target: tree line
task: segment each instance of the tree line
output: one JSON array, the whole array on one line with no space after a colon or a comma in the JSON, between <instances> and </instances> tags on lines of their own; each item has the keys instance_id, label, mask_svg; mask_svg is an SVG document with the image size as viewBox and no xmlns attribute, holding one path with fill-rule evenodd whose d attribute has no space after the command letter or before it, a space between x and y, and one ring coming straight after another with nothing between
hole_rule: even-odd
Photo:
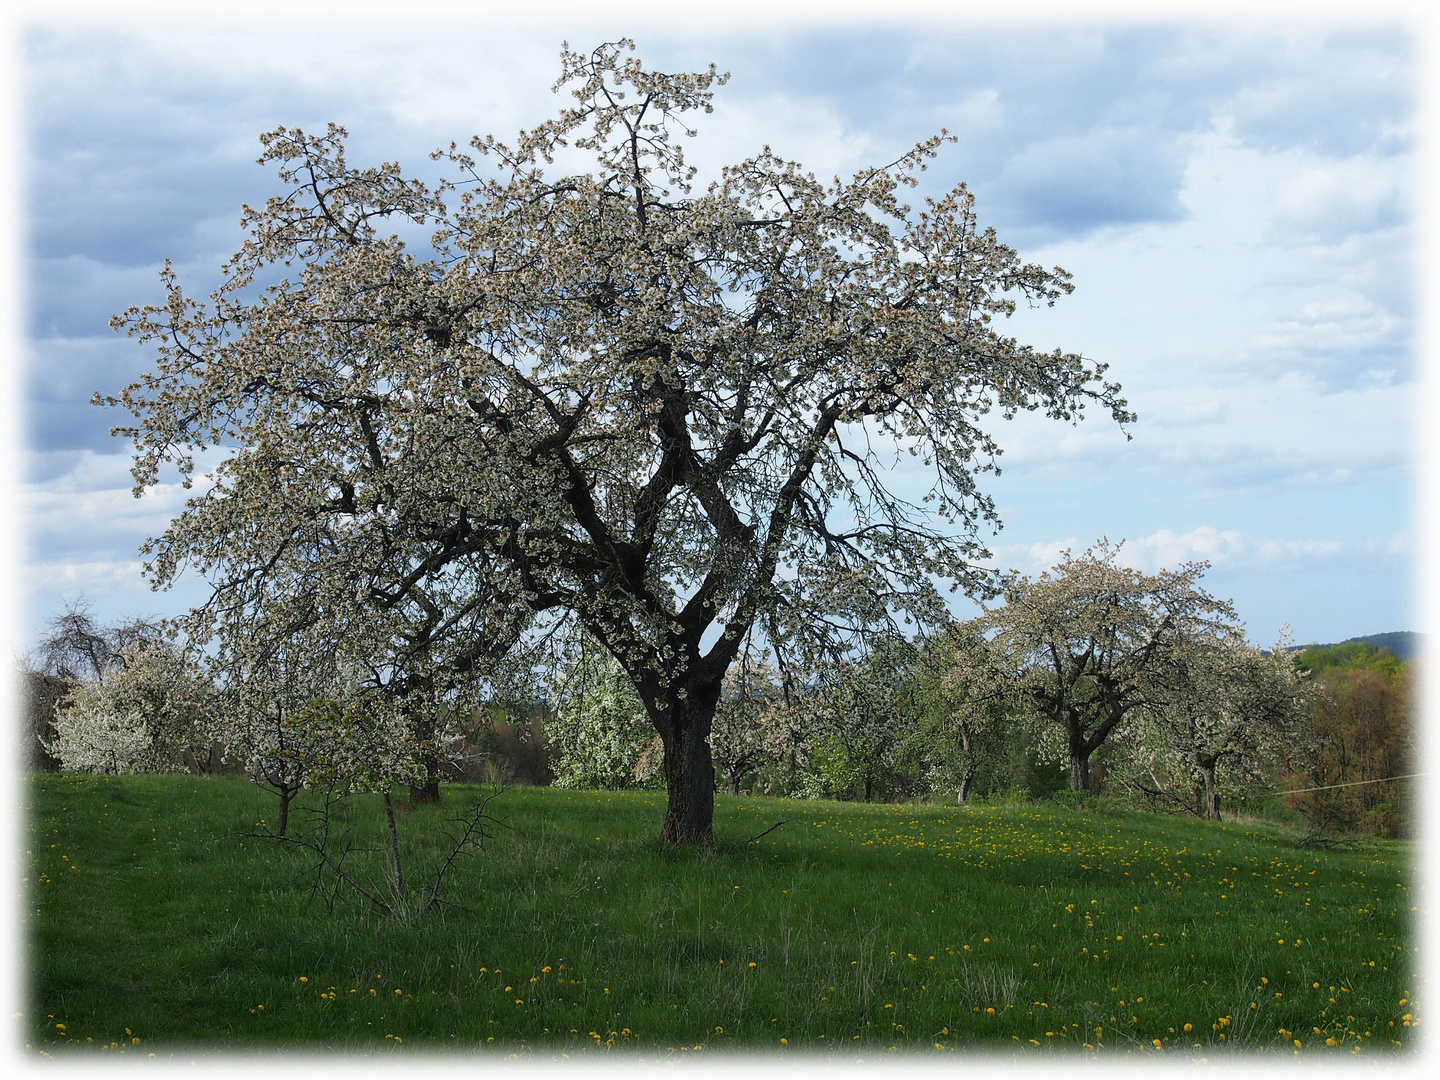
<instances>
[{"instance_id":1,"label":"tree line","mask_svg":"<svg viewBox=\"0 0 1440 1080\"><path fill-rule=\"evenodd\" d=\"M1230 606L1202 588L1203 563L1148 575L1121 564L1119 547L1102 542L1036 577L1010 576L1001 601L927 636L876 635L851 655L804 669L784 666L763 638L747 636L725 676L709 738L714 791L828 798L990 800L1108 796L1138 807L1218 818L1222 807L1258 812L1275 807L1277 791L1300 790L1285 802L1324 831L1406 835L1412 825L1405 781L1414 757L1413 664L1366 643L1295 650L1284 640L1265 650L1247 642ZM399 783L421 796L436 759L450 776L590 788L664 787L664 749L633 682L610 650L581 632L558 644L474 710L439 709L421 726L367 686L361 672L300 672L287 684L231 684L203 655L150 621L103 627L79 605L56 617L27 670L33 766L102 772L243 771L278 795L282 835L293 799L304 789L386 792Z\"/></svg>"}]
</instances>

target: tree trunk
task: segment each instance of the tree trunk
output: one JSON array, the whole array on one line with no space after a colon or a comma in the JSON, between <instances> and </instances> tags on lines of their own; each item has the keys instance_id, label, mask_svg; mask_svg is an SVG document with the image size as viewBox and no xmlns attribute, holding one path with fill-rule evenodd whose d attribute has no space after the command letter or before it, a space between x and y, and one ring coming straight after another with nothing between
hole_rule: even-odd
<instances>
[{"instance_id":1,"label":"tree trunk","mask_svg":"<svg viewBox=\"0 0 1440 1080\"><path fill-rule=\"evenodd\" d=\"M675 845L713 846L713 824L716 775L708 739L714 712L720 696L720 682L717 677L713 686L688 685L686 697L680 697L677 687L668 695L667 708L656 720L664 751L664 765L668 802L661 833L662 842Z\"/></svg>"},{"instance_id":2,"label":"tree trunk","mask_svg":"<svg viewBox=\"0 0 1440 1080\"><path fill-rule=\"evenodd\" d=\"M727 770L728 786L729 795L736 796L740 795L740 782L743 776L743 772L739 770Z\"/></svg>"},{"instance_id":3,"label":"tree trunk","mask_svg":"<svg viewBox=\"0 0 1440 1080\"><path fill-rule=\"evenodd\" d=\"M1205 816L1211 821L1220 821L1219 806L1219 796L1215 784L1215 764L1213 760L1208 762L1202 761L1200 767L1203 779L1204 795L1204 808Z\"/></svg>"},{"instance_id":4,"label":"tree trunk","mask_svg":"<svg viewBox=\"0 0 1440 1080\"><path fill-rule=\"evenodd\" d=\"M276 832L279 837L287 837L290 806L298 788L294 788L281 786L278 791L279 801L279 818Z\"/></svg>"},{"instance_id":5,"label":"tree trunk","mask_svg":"<svg viewBox=\"0 0 1440 1080\"><path fill-rule=\"evenodd\" d=\"M1071 787L1073 791L1078 792L1089 791L1090 774L1088 758L1072 752L1071 759Z\"/></svg>"},{"instance_id":6,"label":"tree trunk","mask_svg":"<svg viewBox=\"0 0 1440 1080\"><path fill-rule=\"evenodd\" d=\"M960 736L964 762L960 785L957 795L957 803L964 804L967 800L976 772L975 757L973 751L971 733L965 725L961 723L959 732Z\"/></svg>"},{"instance_id":7,"label":"tree trunk","mask_svg":"<svg viewBox=\"0 0 1440 1080\"><path fill-rule=\"evenodd\" d=\"M420 785L410 784L409 789L410 800L412 804L427 803L441 803L440 785L440 778L438 770L432 771L427 762L427 774L424 783Z\"/></svg>"},{"instance_id":8,"label":"tree trunk","mask_svg":"<svg viewBox=\"0 0 1440 1080\"><path fill-rule=\"evenodd\" d=\"M405 893L405 884L392 796L388 790L383 793L383 799L390 839L395 893L397 899Z\"/></svg>"},{"instance_id":9,"label":"tree trunk","mask_svg":"<svg viewBox=\"0 0 1440 1080\"><path fill-rule=\"evenodd\" d=\"M442 776L442 762L438 753L428 753L425 760L425 777L423 783L409 785L410 801L412 805L424 803L437 804L441 802L440 783ZM412 716L410 721L416 738L422 745L433 743L436 733L436 725L435 718L427 713Z\"/></svg>"},{"instance_id":10,"label":"tree trunk","mask_svg":"<svg viewBox=\"0 0 1440 1080\"><path fill-rule=\"evenodd\" d=\"M665 753L664 768L667 786L668 801L660 839L667 844L713 846L714 771L708 739L708 726L695 723L693 713L684 725L669 738L662 737Z\"/></svg>"}]
</instances>

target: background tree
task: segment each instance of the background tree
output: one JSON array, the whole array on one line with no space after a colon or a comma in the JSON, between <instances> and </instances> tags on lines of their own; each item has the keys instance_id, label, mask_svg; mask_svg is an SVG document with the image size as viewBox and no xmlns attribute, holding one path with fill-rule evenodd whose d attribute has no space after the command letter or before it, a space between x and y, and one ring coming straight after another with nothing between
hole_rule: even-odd
<instances>
[{"instance_id":1,"label":"background tree","mask_svg":"<svg viewBox=\"0 0 1440 1080\"><path fill-rule=\"evenodd\" d=\"M64 610L52 619L36 649L37 665L40 671L73 683L85 680L103 680L110 671L122 663L122 651L134 645L155 645L164 641L164 630L156 620L142 618L133 618L108 626L96 621L89 603L83 597L66 604Z\"/></svg>"},{"instance_id":2,"label":"background tree","mask_svg":"<svg viewBox=\"0 0 1440 1080\"><path fill-rule=\"evenodd\" d=\"M721 697L716 707L711 730L712 756L730 794L738 795L743 780L772 758L773 747L770 735L769 715L780 705L783 695L778 673L766 659L752 654L754 650L747 647L732 665L723 682Z\"/></svg>"},{"instance_id":3,"label":"background tree","mask_svg":"<svg viewBox=\"0 0 1440 1080\"><path fill-rule=\"evenodd\" d=\"M1336 646L1307 648L1296 657L1296 666L1309 673L1317 689L1312 701L1315 740L1312 753L1291 756L1285 788L1317 788L1288 798L1315 827L1334 832L1359 831L1386 837L1414 835L1413 778L1416 768L1415 661L1398 661L1392 653L1365 643L1348 643Z\"/></svg>"},{"instance_id":4,"label":"background tree","mask_svg":"<svg viewBox=\"0 0 1440 1080\"><path fill-rule=\"evenodd\" d=\"M68 770L117 773L182 771L188 765L202 764L201 745L206 742L214 703L214 687L199 669L180 649L135 637L119 645L107 657L104 676L78 681L57 713L47 750Z\"/></svg>"},{"instance_id":5,"label":"background tree","mask_svg":"<svg viewBox=\"0 0 1440 1080\"><path fill-rule=\"evenodd\" d=\"M553 715L545 727L554 756L554 785L579 788L621 788L635 786L641 757L655 733L631 682L615 659L598 643L581 636L559 673L552 691Z\"/></svg>"},{"instance_id":6,"label":"background tree","mask_svg":"<svg viewBox=\"0 0 1440 1080\"><path fill-rule=\"evenodd\" d=\"M346 649L356 642L335 642L296 621L284 636L252 621L252 641L264 647L228 649L220 655L221 691L210 729L211 736L224 747L227 757L241 761L252 780L274 792L279 800L275 835L288 838L291 803L306 786L347 787L346 763L359 753L353 734L343 737L319 723L336 715L327 709L339 701L351 705L374 686L367 686L366 670ZM395 721L392 713L383 713L371 703L363 715L367 722L354 730L385 733L394 744L395 732L368 720L383 715L387 725ZM345 748L347 753L326 765L319 758L325 747ZM402 773L406 782L424 783L425 769L408 768ZM418 741L412 724L407 726L406 744L412 746ZM276 607L268 612L273 617L286 617L286 609ZM363 770L368 780L375 770Z\"/></svg>"},{"instance_id":7,"label":"background tree","mask_svg":"<svg viewBox=\"0 0 1440 1080\"><path fill-rule=\"evenodd\" d=\"M47 749L55 735L54 723L67 703L83 682L101 682L121 665L121 651L133 645L162 643L162 629L153 619L133 618L109 626L97 622L90 606L83 597L70 602L49 623L31 658L23 660L20 669L23 711L27 721L29 766L46 770L58 768L62 763ZM106 725L114 719L106 712L86 708L96 718L90 729L99 735L95 724Z\"/></svg>"},{"instance_id":8,"label":"background tree","mask_svg":"<svg viewBox=\"0 0 1440 1080\"><path fill-rule=\"evenodd\" d=\"M1002 747L1005 728L1014 707L1014 680L1009 678L1002 661L983 636L982 624L975 620L953 626L924 647L915 666L916 729L914 738L916 755L928 768L933 786L951 786L960 804L967 802L983 760L994 759Z\"/></svg>"},{"instance_id":9,"label":"background tree","mask_svg":"<svg viewBox=\"0 0 1440 1080\"><path fill-rule=\"evenodd\" d=\"M864 655L833 666L824 674L825 681L817 691L820 711L819 734L811 763L826 792L834 793L854 789L856 796L866 801L904 785L899 773L905 745L911 739L917 716L915 668L918 654L915 645L900 637L876 637Z\"/></svg>"},{"instance_id":10,"label":"background tree","mask_svg":"<svg viewBox=\"0 0 1440 1080\"><path fill-rule=\"evenodd\" d=\"M805 657L841 654L874 627L945 618L937 578L983 594L994 584L975 535L996 513L975 481L999 450L982 422L1030 409L1073 421L1093 402L1123 423L1131 415L1102 367L1075 354L1038 352L995 329L1021 303L1048 305L1072 289L1066 272L1024 263L978 222L963 184L913 215L896 195L935 154L939 136L849 180L824 183L765 148L696 191L677 139L725 76L647 72L619 43L562 55L561 84L574 84L575 105L505 144L488 135L447 153L464 186L453 205L391 164L360 170L347 165L340 127L316 136L285 128L262 135L264 163L278 163L283 192L243 216L249 235L208 304L192 301L167 265L163 305L132 309L113 322L156 347L156 371L106 401L132 411L137 494L170 462L189 480L199 451L233 447L208 488L149 549L151 579L165 586L187 565L208 577L215 595L191 620L195 637L229 649L263 648L230 632L270 605L305 595L307 625L325 624L334 640L379 621L373 680L405 693L457 693L537 620L573 619L615 655L662 739L668 802L661 835L670 842L712 842L713 768L708 738L725 673L757 621L772 644ZM888 447L902 446L933 472L928 506L911 505L887 486ZM412 254L385 224L434 228L431 251ZM592 171L551 179L545 170L560 149L592 160Z\"/></svg>"},{"instance_id":11,"label":"background tree","mask_svg":"<svg viewBox=\"0 0 1440 1080\"><path fill-rule=\"evenodd\" d=\"M1159 682L1182 640L1234 626L1234 610L1199 587L1198 582L1208 564L1194 562L1149 576L1117 563L1119 548L1103 540L1077 557L1065 552L1056 567L1034 579L1015 577L1005 591L1005 605L989 610L979 625L994 633L990 643L1014 674L1018 693L1062 735L1074 791L1090 790L1090 757L1131 713L1158 700Z\"/></svg>"},{"instance_id":12,"label":"background tree","mask_svg":"<svg viewBox=\"0 0 1440 1080\"><path fill-rule=\"evenodd\" d=\"M1198 780L1195 811L1215 821L1221 817L1217 770L1224 766L1233 781L1257 781L1273 775L1273 767L1285 752L1298 757L1302 748L1312 740L1311 687L1296 667L1288 638L1284 636L1268 654L1248 644L1238 631L1181 638L1170 651L1167 663L1157 672L1155 702L1146 711L1146 721L1156 726L1163 742Z\"/></svg>"}]
</instances>

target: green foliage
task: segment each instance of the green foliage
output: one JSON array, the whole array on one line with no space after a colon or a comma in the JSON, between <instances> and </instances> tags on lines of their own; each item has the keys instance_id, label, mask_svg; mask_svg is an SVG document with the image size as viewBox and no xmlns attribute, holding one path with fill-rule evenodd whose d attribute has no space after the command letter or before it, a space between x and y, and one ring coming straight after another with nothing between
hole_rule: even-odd
<instances>
[{"instance_id":1,"label":"green foliage","mask_svg":"<svg viewBox=\"0 0 1440 1080\"><path fill-rule=\"evenodd\" d=\"M1412 836L1415 819L1413 779L1402 779L1416 772L1415 665L1362 641L1303 652L1296 662L1312 672L1320 690L1313 709L1317 743L1314 754L1290 761L1287 789L1316 788L1288 800L1315 828L1335 833L1360 832L1383 837Z\"/></svg>"},{"instance_id":2,"label":"green foliage","mask_svg":"<svg viewBox=\"0 0 1440 1080\"><path fill-rule=\"evenodd\" d=\"M1394 1062L1394 1050L1420 1050L1413 994L1420 986L1412 845L1374 840L1361 849L1306 848L1292 830L1120 812L1078 813L1057 806L933 807L719 797L716 851L673 851L653 843L663 795L512 788L496 802L507 821L480 855L454 865L452 894L464 903L408 923L375 915L358 897L341 895L331 917L309 889L309 854L240 838L271 805L257 788L233 778L45 776L22 788L29 817L21 900L27 938L23 1042L37 1050L89 1064L118 1053L189 1061L264 1050L409 1054L413 1052L519 1054L535 1061L600 1055L651 1061L726 1050L833 1055L838 1063L896 1053L998 1052L1054 1066L1056 1053L1108 1062L1135 1056L1154 1066L1238 1052L1325 1059ZM353 838L357 868L383 870L385 825L379 795L353 795L339 821ZM404 823L417 867L444 853L450 810L417 804ZM785 826L745 843L783 818Z\"/></svg>"},{"instance_id":3,"label":"green foliage","mask_svg":"<svg viewBox=\"0 0 1440 1080\"><path fill-rule=\"evenodd\" d=\"M1311 645L1302 650L1295 658L1296 666L1303 671L1315 673L1338 669L1373 671L1387 678L1398 676L1407 668L1406 662L1399 660L1392 651L1367 641L1358 640L1340 644L1325 646Z\"/></svg>"}]
</instances>

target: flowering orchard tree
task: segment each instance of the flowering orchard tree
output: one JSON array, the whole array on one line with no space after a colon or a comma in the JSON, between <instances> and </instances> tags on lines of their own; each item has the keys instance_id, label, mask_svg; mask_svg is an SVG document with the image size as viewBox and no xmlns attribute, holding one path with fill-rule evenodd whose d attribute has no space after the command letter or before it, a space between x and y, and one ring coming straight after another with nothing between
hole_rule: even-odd
<instances>
[{"instance_id":1,"label":"flowering orchard tree","mask_svg":"<svg viewBox=\"0 0 1440 1080\"><path fill-rule=\"evenodd\" d=\"M732 664L723 681L721 697L713 716L710 740L713 758L730 794L738 796L743 778L771 760L774 752L772 719L776 710L782 706L783 690L778 673L771 662L748 645Z\"/></svg>"},{"instance_id":2,"label":"flowering orchard tree","mask_svg":"<svg viewBox=\"0 0 1440 1080\"><path fill-rule=\"evenodd\" d=\"M1230 604L1208 595L1198 584L1208 563L1190 563L1148 576L1117 563L1119 546L1103 541L1076 557L1066 551L1057 566L1036 579L1014 577L1005 591L1005 605L987 611L979 624L992 635L990 642L1016 680L1016 693L1057 729L1064 739L1074 791L1089 789L1089 759L1121 723L1161 700L1173 686L1178 649L1187 641L1233 630L1236 617Z\"/></svg>"},{"instance_id":3,"label":"flowering orchard tree","mask_svg":"<svg viewBox=\"0 0 1440 1080\"><path fill-rule=\"evenodd\" d=\"M917 723L923 747L922 759L928 762L936 780L950 780L954 784L958 803L965 803L974 784L981 759L1002 729L1013 707L1014 684L1000 658L985 639L979 619L954 625L927 645L916 666L916 696L920 704Z\"/></svg>"},{"instance_id":4,"label":"flowering orchard tree","mask_svg":"<svg viewBox=\"0 0 1440 1080\"><path fill-rule=\"evenodd\" d=\"M1263 778L1265 766L1286 754L1298 756L1313 739L1313 687L1296 666L1287 632L1268 654L1248 644L1238 632L1184 637L1177 643L1157 687L1156 704L1145 711L1164 743L1198 780L1199 810L1211 820L1219 820L1219 792L1216 782L1217 768L1224 765L1232 780L1255 780Z\"/></svg>"},{"instance_id":5,"label":"flowering orchard tree","mask_svg":"<svg viewBox=\"0 0 1440 1080\"><path fill-rule=\"evenodd\" d=\"M175 771L185 768L186 754L208 738L215 696L212 684L183 653L160 642L132 639L109 654L101 676L77 682L52 724L54 735L46 749L68 770L115 773Z\"/></svg>"},{"instance_id":6,"label":"flowering orchard tree","mask_svg":"<svg viewBox=\"0 0 1440 1080\"><path fill-rule=\"evenodd\" d=\"M349 792L382 790L381 778L422 788L431 764L444 756L457 731L437 702L420 702L418 692L402 697L376 689L373 674L356 658L374 644L365 638L335 642L299 629L280 637L262 623L251 622L251 635L263 647L222 652L221 686L209 728L210 737L221 744L229 757L242 761L253 781L276 792L280 804L275 834L287 837L292 799L304 788Z\"/></svg>"},{"instance_id":7,"label":"flowering orchard tree","mask_svg":"<svg viewBox=\"0 0 1440 1080\"><path fill-rule=\"evenodd\" d=\"M554 706L553 716L545 725L546 736L557 756L554 764L555 786L579 788L620 788L632 786L641 778L636 769L646 748L656 735L631 681L615 659L595 641L581 639L558 674L550 693Z\"/></svg>"},{"instance_id":8,"label":"flowering orchard tree","mask_svg":"<svg viewBox=\"0 0 1440 1080\"><path fill-rule=\"evenodd\" d=\"M880 785L893 775L907 741L913 736L918 717L915 674L918 649L901 637L876 635L867 645L867 654L834 666L822 674L822 684L816 693L820 759L817 768L826 791L855 788L862 799L870 802Z\"/></svg>"},{"instance_id":9,"label":"flowering orchard tree","mask_svg":"<svg viewBox=\"0 0 1440 1080\"><path fill-rule=\"evenodd\" d=\"M620 41L585 55L564 49L559 85L572 85L575 104L506 144L489 135L441 153L461 176L431 189L395 166L350 167L338 126L318 136L284 128L263 135L263 163L277 164L283 191L242 218L249 235L207 304L188 296L167 264L164 303L118 315L114 325L155 346L156 370L106 402L132 411L136 492L155 482L167 462L192 475L197 452L221 445L234 451L149 552L152 579L165 586L188 564L208 576L216 596L195 618L195 632L241 650L256 644L224 635L256 609L304 594L306 620L334 627L334 639L380 619L379 678L451 688L475 679L529 627L568 616L609 649L629 676L663 744L668 803L661 836L677 844L712 842L713 769L707 736L725 673L753 624L785 648L825 652L875 625L942 617L938 578L981 593L992 585L976 534L996 513L975 483L1000 451L982 421L1031 409L1072 422L1093 402L1123 423L1132 415L1102 367L1072 353L1035 351L996 328L1021 302L1046 306L1072 289L1066 272L1024 263L978 223L963 184L914 214L897 196L937 152L938 135L885 165L826 183L765 149L697 189L679 145L692 113L708 111L717 71L669 75L645 70ZM887 462L900 447L930 469L929 505L908 503L888 487ZM546 173L559 149L590 160L592 171L557 177ZM385 227L429 226L431 246L415 254Z\"/></svg>"}]
</instances>

